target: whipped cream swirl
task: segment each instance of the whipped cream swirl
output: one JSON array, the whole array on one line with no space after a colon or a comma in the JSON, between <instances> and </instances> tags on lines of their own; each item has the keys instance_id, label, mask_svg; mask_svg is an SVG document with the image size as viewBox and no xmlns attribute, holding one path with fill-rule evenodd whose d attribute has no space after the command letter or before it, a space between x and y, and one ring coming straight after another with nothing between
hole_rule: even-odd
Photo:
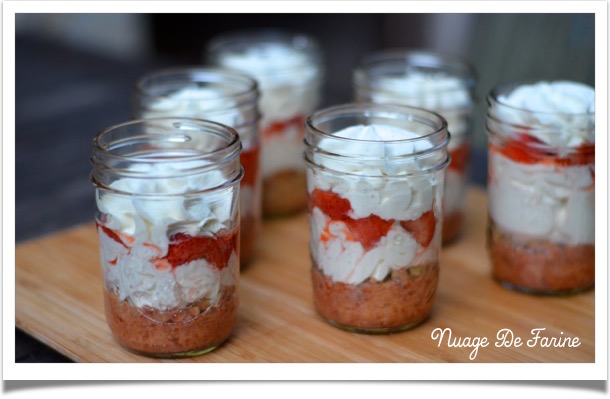
<instances>
[{"instance_id":1,"label":"whipped cream swirl","mask_svg":"<svg viewBox=\"0 0 610 399\"><path fill-rule=\"evenodd\" d=\"M498 118L505 122L532 128L527 132L547 144L559 147L576 147L585 143L594 143L594 129L595 93L593 88L582 83L567 81L555 81L553 82L540 82L529 85L520 85L510 92L498 95L496 114Z\"/></svg>"}]
</instances>

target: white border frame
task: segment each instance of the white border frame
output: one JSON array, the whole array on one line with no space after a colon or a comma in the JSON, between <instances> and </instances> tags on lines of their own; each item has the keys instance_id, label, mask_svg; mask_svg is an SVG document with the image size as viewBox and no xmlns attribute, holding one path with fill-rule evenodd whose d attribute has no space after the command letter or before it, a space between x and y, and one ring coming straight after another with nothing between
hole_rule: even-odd
<instances>
[{"instance_id":1,"label":"white border frame","mask_svg":"<svg viewBox=\"0 0 610 399\"><path fill-rule=\"evenodd\" d=\"M607 94L607 3L599 1L564 1L560 2L538 1L517 2L495 1L391 2L387 1L367 2L328 1L323 3L306 1L282 2L265 1L261 2L242 1L232 2L139 2L135 1L113 2L80 2L12 1L3 3L3 138L2 147L3 211L2 228L3 260L2 276L3 294L3 380L156 380L309 380L514 380L607 380L608 345L607 338L608 293L607 248L608 239L607 186L608 179ZM433 13L441 10L445 13L595 13L596 99L596 130L603 133L597 135L596 180L596 270L595 311L595 363L581 364L492 364L488 363L478 364L407 364L403 363L361 364L260 364L187 364L183 363L139 364L135 367L131 364L33 364L15 363L15 219L14 215L15 207L15 13L41 13L190 13L233 12L238 9L240 13L288 13L317 11L324 4L323 13L341 13L347 10L351 13Z\"/></svg>"}]
</instances>

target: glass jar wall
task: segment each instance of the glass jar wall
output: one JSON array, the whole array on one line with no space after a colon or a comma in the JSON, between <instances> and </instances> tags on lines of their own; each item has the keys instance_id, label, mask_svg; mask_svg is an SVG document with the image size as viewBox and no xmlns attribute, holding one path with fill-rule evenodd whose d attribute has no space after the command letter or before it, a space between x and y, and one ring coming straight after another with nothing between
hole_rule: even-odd
<instances>
[{"instance_id":1,"label":"glass jar wall","mask_svg":"<svg viewBox=\"0 0 610 399\"><path fill-rule=\"evenodd\" d=\"M228 338L236 322L238 307L239 253L239 183L243 175L239 160L241 145L235 131L223 125L192 119L161 118L129 122L106 129L94 138L91 160L93 167L92 180L96 189L96 220L100 246L100 258L104 281L104 297L107 322L116 339L129 350L152 356L169 357L198 355L212 350Z\"/></svg>"},{"instance_id":2,"label":"glass jar wall","mask_svg":"<svg viewBox=\"0 0 610 399\"><path fill-rule=\"evenodd\" d=\"M508 287L530 292L551 294L577 292L593 286L595 278L595 157L594 89L585 85L574 82L557 81L513 84L501 86L493 90L487 100L488 105L486 127L489 140L488 184L489 212L488 244L495 278Z\"/></svg>"},{"instance_id":3,"label":"glass jar wall","mask_svg":"<svg viewBox=\"0 0 610 399\"><path fill-rule=\"evenodd\" d=\"M457 58L431 52L399 50L376 52L364 57L354 72L354 84L356 100L384 104L400 104L419 107L439 113L446 119L451 137L449 148L451 159L446 175L443 209L444 214L443 231L443 242L448 242L458 237L464 224L464 201L467 177L469 146L469 135L473 106L473 93L476 80L474 69L465 62Z\"/></svg>"},{"instance_id":4,"label":"glass jar wall","mask_svg":"<svg viewBox=\"0 0 610 399\"><path fill-rule=\"evenodd\" d=\"M444 119L436 114L411 107L368 104L348 104L315 112L307 121L306 153L310 225L310 245L315 304L319 313L333 325L353 331L382 333L408 329L422 322L432 310L438 280L439 266L438 258L441 242L443 183L449 158L447 148L449 137Z\"/></svg>"},{"instance_id":5,"label":"glass jar wall","mask_svg":"<svg viewBox=\"0 0 610 399\"><path fill-rule=\"evenodd\" d=\"M279 31L253 31L240 33L227 33L212 40L207 49L207 58L214 64L222 67L241 71L254 77L259 84L261 95L260 99L262 142L263 211L265 216L274 216L290 214L305 209L307 200L305 176L305 166L302 159L305 117L314 111L319 104L321 92L323 73L319 48L313 39L303 34L295 34Z\"/></svg>"},{"instance_id":6,"label":"glass jar wall","mask_svg":"<svg viewBox=\"0 0 610 399\"><path fill-rule=\"evenodd\" d=\"M210 120L230 126L238 132L242 146L240 158L244 171L244 177L241 182L240 193L241 234L240 241L241 248L240 253L242 267L255 257L257 242L262 226L262 177L260 171L260 138L259 127L260 117L258 109L259 94L256 82L252 79L239 73L212 68L178 68L158 71L148 74L137 81L134 102L135 116L139 118L172 117L183 117Z\"/></svg>"}]
</instances>

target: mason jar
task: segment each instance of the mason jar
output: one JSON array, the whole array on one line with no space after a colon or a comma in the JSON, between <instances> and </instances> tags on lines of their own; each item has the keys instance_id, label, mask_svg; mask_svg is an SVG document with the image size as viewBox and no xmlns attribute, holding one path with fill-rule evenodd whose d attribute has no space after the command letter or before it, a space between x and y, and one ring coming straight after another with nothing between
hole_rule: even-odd
<instances>
[{"instance_id":1,"label":"mason jar","mask_svg":"<svg viewBox=\"0 0 610 399\"><path fill-rule=\"evenodd\" d=\"M305 155L309 198L310 246L315 307L322 317L337 327L357 332L384 333L408 329L422 322L432 309L438 280L441 239L443 186L446 168L449 162L447 147L449 140L446 122L440 115L413 107L359 103L342 105L318 111L308 118Z\"/></svg>"},{"instance_id":2,"label":"mason jar","mask_svg":"<svg viewBox=\"0 0 610 399\"><path fill-rule=\"evenodd\" d=\"M487 99L486 129L489 141L488 184L489 209L488 244L494 277L505 286L527 292L547 294L573 293L593 287L595 279L595 144L594 89L581 83L562 81L549 82L519 83L499 86L490 93Z\"/></svg>"},{"instance_id":3,"label":"mason jar","mask_svg":"<svg viewBox=\"0 0 610 399\"><path fill-rule=\"evenodd\" d=\"M107 322L117 341L132 352L158 357L179 357L199 355L212 350L229 337L236 321L238 309L239 249L239 183L243 175L239 159L241 145L236 130L213 122L182 118L161 118L133 121L110 127L96 135L90 160L93 166L92 177L96 198L96 220L104 282L104 297Z\"/></svg>"},{"instance_id":4,"label":"mason jar","mask_svg":"<svg viewBox=\"0 0 610 399\"><path fill-rule=\"evenodd\" d=\"M207 48L207 57L210 62L221 67L238 70L251 75L258 81L261 94L259 105L262 115L261 125L262 137L263 214L268 217L294 213L305 209L307 200L305 176L305 166L302 159L305 117L313 112L319 104L321 94L323 71L319 47L311 37L279 31L252 31L239 33L227 33L212 40Z\"/></svg>"},{"instance_id":5,"label":"mason jar","mask_svg":"<svg viewBox=\"0 0 610 399\"><path fill-rule=\"evenodd\" d=\"M467 177L470 132L473 109L473 95L476 82L475 70L466 62L458 58L426 51L386 50L365 56L355 70L353 77L356 100L384 104L399 104L419 107L436 112L443 116L447 122L451 138L449 145L451 160L446 175L443 208L444 217L442 239L446 243L458 238L464 224L464 202Z\"/></svg>"},{"instance_id":6,"label":"mason jar","mask_svg":"<svg viewBox=\"0 0 610 399\"><path fill-rule=\"evenodd\" d=\"M260 172L260 149L261 145L259 129L260 117L257 104L259 96L256 81L242 74L214 68L177 68L157 71L144 76L135 83L134 110L136 118L181 117L210 120L227 125L237 130L242 144L240 160L244 170L244 176L241 182L240 193L241 220L240 255L242 267L254 258L258 239L262 226L262 178Z\"/></svg>"}]
</instances>

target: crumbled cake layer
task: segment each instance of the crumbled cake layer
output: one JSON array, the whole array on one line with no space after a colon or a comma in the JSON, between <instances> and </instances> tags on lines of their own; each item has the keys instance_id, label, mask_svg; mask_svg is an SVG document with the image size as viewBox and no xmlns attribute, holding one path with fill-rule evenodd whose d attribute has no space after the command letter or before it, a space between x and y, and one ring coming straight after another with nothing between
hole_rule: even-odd
<instances>
[{"instance_id":1,"label":"crumbled cake layer","mask_svg":"<svg viewBox=\"0 0 610 399\"><path fill-rule=\"evenodd\" d=\"M137 308L125 300L121 301L116 292L105 289L104 293L106 317L111 330L120 343L133 351L153 356L186 356L200 353L218 346L229 337L237 319L238 305L238 296L234 286L224 287L217 304L212 305L205 299L186 308L170 311L159 311L152 308Z\"/></svg>"},{"instance_id":2,"label":"crumbled cake layer","mask_svg":"<svg viewBox=\"0 0 610 399\"><path fill-rule=\"evenodd\" d=\"M402 268L394 271L383 281L374 281L370 279L358 285L334 282L329 276L325 276L315 264L312 270L315 305L321 315L328 320L342 327L365 331L367 330L385 332L404 329L417 324L424 320L430 312L433 305L438 279L439 268L437 263L429 263L416 266Z\"/></svg>"},{"instance_id":3,"label":"crumbled cake layer","mask_svg":"<svg viewBox=\"0 0 610 399\"><path fill-rule=\"evenodd\" d=\"M307 191L306 174L304 171L290 170L285 170L264 178L263 183L263 214L266 216L279 216L298 212L306 209L307 201Z\"/></svg>"},{"instance_id":4,"label":"crumbled cake layer","mask_svg":"<svg viewBox=\"0 0 610 399\"><path fill-rule=\"evenodd\" d=\"M595 281L595 246L590 244L572 245L564 245L538 239L529 239L504 232L490 220L488 230L488 244L491 258L494 277L501 282L518 289L540 293L567 293L581 291L593 286Z\"/></svg>"}]
</instances>

